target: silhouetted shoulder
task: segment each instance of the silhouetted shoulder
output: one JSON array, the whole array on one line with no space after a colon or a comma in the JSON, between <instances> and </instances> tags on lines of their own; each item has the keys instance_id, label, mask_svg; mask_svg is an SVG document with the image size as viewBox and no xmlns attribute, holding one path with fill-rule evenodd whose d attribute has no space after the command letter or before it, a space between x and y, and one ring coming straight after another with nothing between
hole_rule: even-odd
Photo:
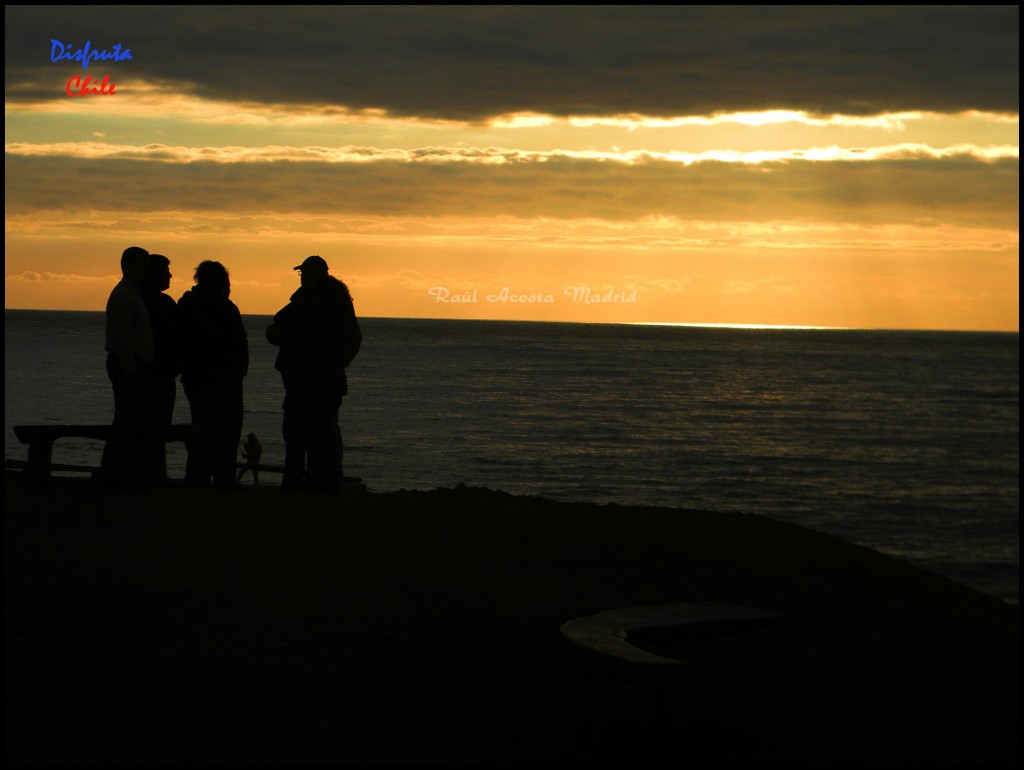
<instances>
[{"instance_id":1,"label":"silhouetted shoulder","mask_svg":"<svg viewBox=\"0 0 1024 770\"><path fill-rule=\"evenodd\" d=\"M342 281L332 276L327 277L336 285L336 289L348 302L352 302L352 297L348 286Z\"/></svg>"}]
</instances>

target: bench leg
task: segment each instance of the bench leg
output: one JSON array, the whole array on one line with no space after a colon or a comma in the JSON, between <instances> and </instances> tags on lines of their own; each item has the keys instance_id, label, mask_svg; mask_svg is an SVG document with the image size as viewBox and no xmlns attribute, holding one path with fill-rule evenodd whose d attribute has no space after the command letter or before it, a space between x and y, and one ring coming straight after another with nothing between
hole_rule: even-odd
<instances>
[{"instance_id":1,"label":"bench leg","mask_svg":"<svg viewBox=\"0 0 1024 770\"><path fill-rule=\"evenodd\" d=\"M52 458L53 440L37 440L30 443L28 449L28 466L25 473L26 483L31 486L44 486L49 482Z\"/></svg>"}]
</instances>

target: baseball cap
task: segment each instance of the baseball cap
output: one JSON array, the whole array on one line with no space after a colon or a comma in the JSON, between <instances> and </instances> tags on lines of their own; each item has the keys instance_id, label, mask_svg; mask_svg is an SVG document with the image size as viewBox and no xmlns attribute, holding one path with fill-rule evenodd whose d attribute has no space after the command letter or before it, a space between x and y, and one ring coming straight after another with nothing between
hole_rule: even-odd
<instances>
[{"instance_id":1,"label":"baseball cap","mask_svg":"<svg viewBox=\"0 0 1024 770\"><path fill-rule=\"evenodd\" d=\"M329 268L326 262L322 257L314 255L308 257L299 265L292 268L295 270L327 273Z\"/></svg>"}]
</instances>

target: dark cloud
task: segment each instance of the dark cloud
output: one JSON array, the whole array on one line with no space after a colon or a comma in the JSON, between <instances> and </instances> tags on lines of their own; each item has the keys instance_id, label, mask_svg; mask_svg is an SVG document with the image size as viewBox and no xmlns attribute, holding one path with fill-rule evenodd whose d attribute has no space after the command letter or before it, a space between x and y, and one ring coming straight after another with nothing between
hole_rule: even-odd
<instances>
[{"instance_id":1,"label":"dark cloud","mask_svg":"<svg viewBox=\"0 0 1024 770\"><path fill-rule=\"evenodd\" d=\"M542 163L488 164L382 162L345 164L290 162L220 164L205 162L181 164L131 160L86 160L63 157L6 157L5 189L8 215L67 209L69 199L105 212L286 213L350 216L497 216L633 220L652 215L694 220L747 221L797 220L884 224L926 221L981 227L1018 228L1018 161L984 162L961 157L938 160L899 160L819 163L807 160L755 165L715 162L688 165L655 160L631 166L613 162L557 158Z\"/></svg>"},{"instance_id":2,"label":"dark cloud","mask_svg":"<svg viewBox=\"0 0 1024 770\"><path fill-rule=\"evenodd\" d=\"M254 6L7 6L5 63L7 99L66 98L52 83L73 73L74 63L49 63L50 38L77 45L111 46L118 42L132 49L134 61L97 70L160 81L176 88L212 98L386 109L396 115L467 119L520 111L562 114L640 113L660 116L785 107L820 113L870 114L884 111L973 109L1018 112L1019 10L1016 6L831 7L819 6L375 6L371 7Z\"/></svg>"}]
</instances>

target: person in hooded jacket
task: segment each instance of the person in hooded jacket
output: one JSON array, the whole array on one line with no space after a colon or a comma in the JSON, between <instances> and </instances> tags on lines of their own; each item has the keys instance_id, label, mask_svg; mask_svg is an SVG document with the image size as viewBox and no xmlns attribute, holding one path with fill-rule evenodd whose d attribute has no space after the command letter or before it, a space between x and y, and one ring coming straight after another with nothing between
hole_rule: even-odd
<instances>
[{"instance_id":1,"label":"person in hooded jacket","mask_svg":"<svg viewBox=\"0 0 1024 770\"><path fill-rule=\"evenodd\" d=\"M348 392L346 369L360 349L362 338L349 291L345 284L330 274L326 261L321 256L310 256L293 269L300 272L300 288L291 296L289 304L274 316L274 323L267 331L268 341L280 347L275 366L281 373L285 391L283 429L285 445L285 471L281 489L296 490L307 486L322 492L336 492L342 480L341 444L337 426L337 416L344 397Z\"/></svg>"},{"instance_id":2,"label":"person in hooded jacket","mask_svg":"<svg viewBox=\"0 0 1024 770\"><path fill-rule=\"evenodd\" d=\"M194 270L195 286L184 294L178 302L181 346L181 381L191 410L193 434L187 445L186 486L232 488L236 485L237 452L243 423L243 380L247 373L249 361L247 337L237 306L230 300L230 281L227 269L220 262L204 261Z\"/></svg>"}]
</instances>

